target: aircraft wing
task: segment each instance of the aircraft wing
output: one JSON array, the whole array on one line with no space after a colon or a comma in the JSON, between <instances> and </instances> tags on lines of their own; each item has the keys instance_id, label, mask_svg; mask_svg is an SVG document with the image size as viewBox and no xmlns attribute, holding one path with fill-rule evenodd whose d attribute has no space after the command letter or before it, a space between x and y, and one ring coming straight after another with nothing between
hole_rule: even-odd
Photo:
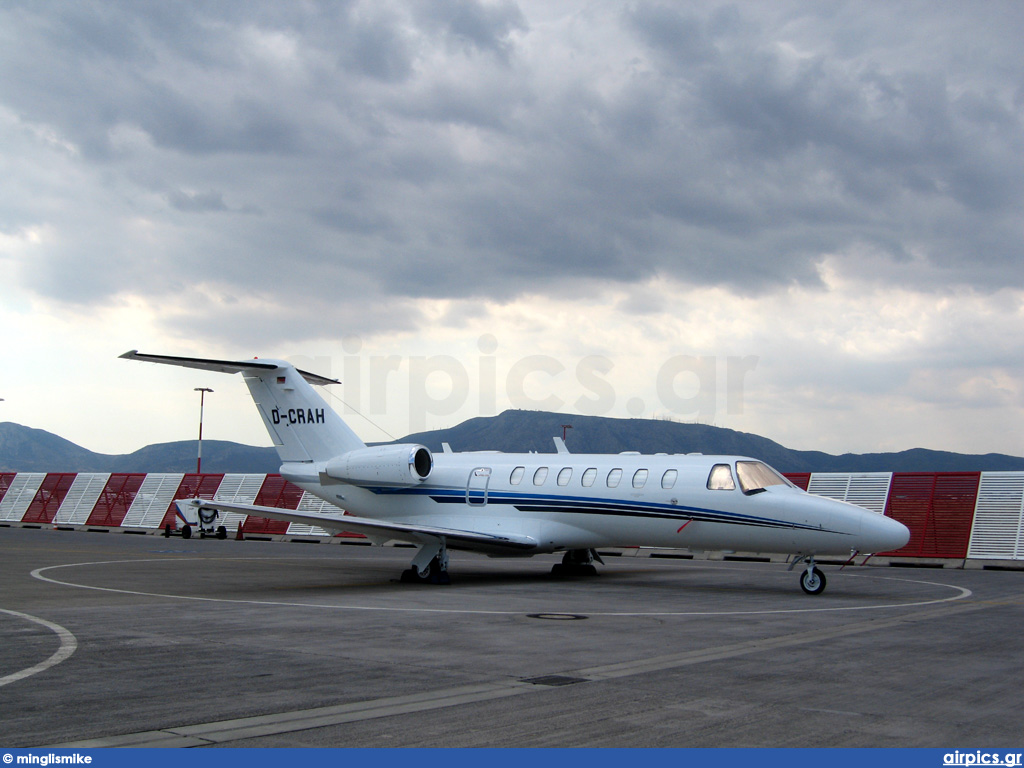
<instances>
[{"instance_id":1,"label":"aircraft wing","mask_svg":"<svg viewBox=\"0 0 1024 768\"><path fill-rule=\"evenodd\" d=\"M215 509L222 512L232 512L317 526L331 531L360 533L372 537L382 537L420 544L443 539L453 546L463 545L469 548L478 547L524 551L536 548L539 542L528 536L512 534L495 535L486 533L433 526L386 521L358 517L337 513L318 514L264 506L199 499L176 501L182 509Z\"/></svg>"}]
</instances>

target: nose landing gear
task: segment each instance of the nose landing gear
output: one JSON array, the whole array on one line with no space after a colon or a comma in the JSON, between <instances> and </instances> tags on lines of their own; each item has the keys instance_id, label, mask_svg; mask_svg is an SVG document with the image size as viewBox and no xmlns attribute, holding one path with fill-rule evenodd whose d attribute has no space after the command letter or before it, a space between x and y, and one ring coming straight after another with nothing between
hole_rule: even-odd
<instances>
[{"instance_id":1,"label":"nose landing gear","mask_svg":"<svg viewBox=\"0 0 1024 768\"><path fill-rule=\"evenodd\" d=\"M801 557L799 557L790 564L789 570L793 570L795 566L802 562L807 562L807 567L802 573L800 577L800 585L804 592L809 595L816 595L820 594L825 590L826 584L826 578L824 574L820 569L816 567L813 554Z\"/></svg>"}]
</instances>

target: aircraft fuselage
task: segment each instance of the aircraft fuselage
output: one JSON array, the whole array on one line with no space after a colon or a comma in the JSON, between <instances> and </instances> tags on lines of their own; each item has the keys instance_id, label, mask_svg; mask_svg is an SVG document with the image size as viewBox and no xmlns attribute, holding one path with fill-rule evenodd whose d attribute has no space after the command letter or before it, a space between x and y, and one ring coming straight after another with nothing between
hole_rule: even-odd
<instances>
[{"instance_id":1,"label":"aircraft fuselage","mask_svg":"<svg viewBox=\"0 0 1024 768\"><path fill-rule=\"evenodd\" d=\"M805 493L784 481L759 488L743 490L736 464L761 463L747 457L702 455L435 453L433 469L423 482L407 487L359 487L341 483L323 484L308 464L284 464L281 473L300 486L358 516L415 524L429 521L432 525L495 534L528 536L539 543L532 553L614 546L645 546L715 550L724 549L769 552L835 554L884 551L904 544L905 528L894 521L853 505ZM713 468L727 467L732 479L732 488L709 488Z\"/></svg>"}]
</instances>

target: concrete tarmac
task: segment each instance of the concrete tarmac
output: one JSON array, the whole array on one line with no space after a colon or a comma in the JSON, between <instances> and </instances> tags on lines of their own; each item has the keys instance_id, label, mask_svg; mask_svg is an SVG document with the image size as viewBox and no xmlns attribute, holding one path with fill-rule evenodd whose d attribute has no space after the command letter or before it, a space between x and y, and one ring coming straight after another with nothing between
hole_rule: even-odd
<instances>
[{"instance_id":1,"label":"concrete tarmac","mask_svg":"<svg viewBox=\"0 0 1024 768\"><path fill-rule=\"evenodd\" d=\"M450 587L399 584L414 550L330 544L166 539L158 536L0 527L0 746L425 747L867 747L1018 748L1024 746L1022 623L1024 616L1024 571L823 566L829 586L822 596L805 596L794 573L777 564L607 556L598 577L558 580L548 573L557 556L505 561L452 552Z\"/></svg>"}]
</instances>

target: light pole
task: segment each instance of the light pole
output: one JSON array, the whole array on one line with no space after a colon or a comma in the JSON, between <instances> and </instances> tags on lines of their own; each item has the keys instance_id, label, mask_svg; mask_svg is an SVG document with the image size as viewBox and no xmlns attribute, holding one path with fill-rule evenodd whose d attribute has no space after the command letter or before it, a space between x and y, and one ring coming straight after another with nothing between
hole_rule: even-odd
<instances>
[{"instance_id":1,"label":"light pole","mask_svg":"<svg viewBox=\"0 0 1024 768\"><path fill-rule=\"evenodd\" d=\"M199 391L201 395L200 417L199 424L198 451L197 462L197 474L201 474L202 440L203 413L205 393L214 391L211 388L203 387L194 388L194 391Z\"/></svg>"}]
</instances>

